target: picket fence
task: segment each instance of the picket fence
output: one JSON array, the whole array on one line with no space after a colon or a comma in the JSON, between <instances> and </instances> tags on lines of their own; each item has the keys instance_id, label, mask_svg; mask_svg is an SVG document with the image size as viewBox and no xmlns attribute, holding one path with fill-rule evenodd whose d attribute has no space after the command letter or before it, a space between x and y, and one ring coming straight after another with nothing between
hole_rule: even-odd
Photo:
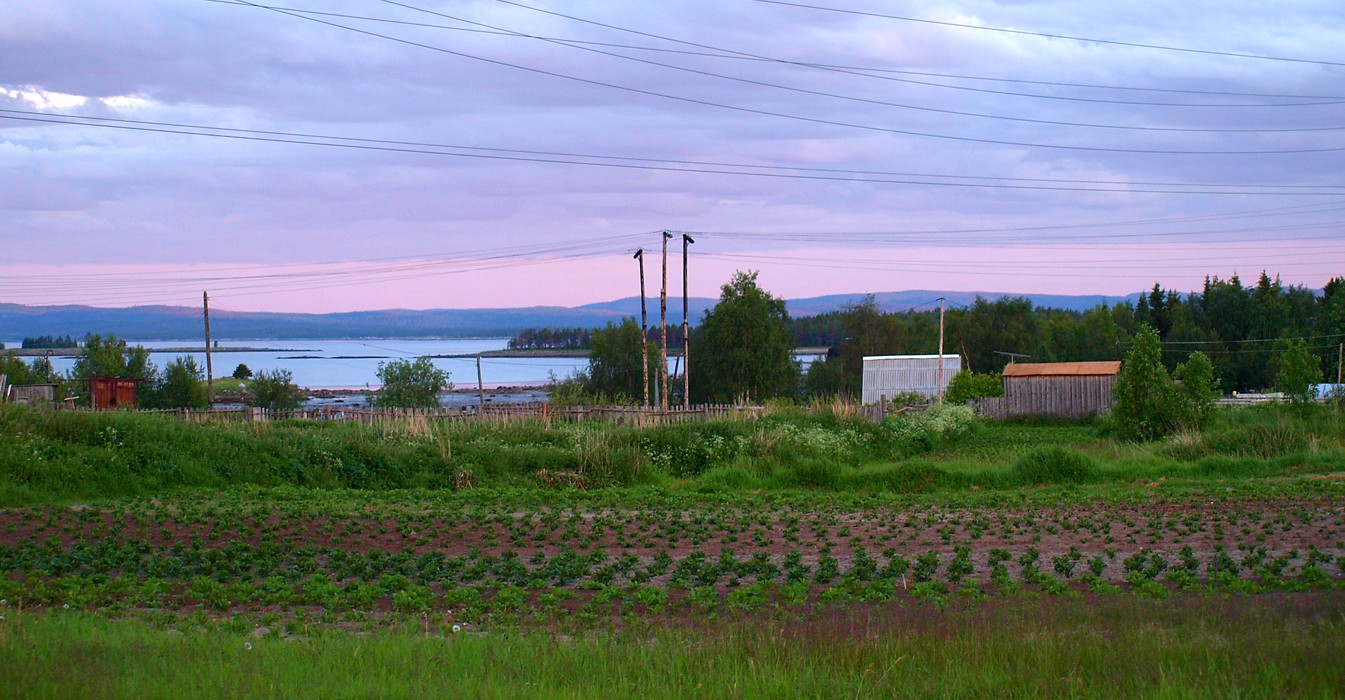
<instances>
[{"instance_id":1,"label":"picket fence","mask_svg":"<svg viewBox=\"0 0 1345 700\"><path fill-rule=\"evenodd\" d=\"M283 420L338 421L374 425L408 421L517 423L538 422L545 424L594 422L642 427L700 421L733 419L757 420L769 409L760 405L710 404L663 409L626 406L578 406L558 408L544 402L534 402L476 407L436 408L353 408L333 406L277 410L250 407L212 409L146 409L139 412L172 416L188 422L265 422ZM877 423L885 416L882 407L832 404L826 407L833 412L864 417Z\"/></svg>"}]
</instances>

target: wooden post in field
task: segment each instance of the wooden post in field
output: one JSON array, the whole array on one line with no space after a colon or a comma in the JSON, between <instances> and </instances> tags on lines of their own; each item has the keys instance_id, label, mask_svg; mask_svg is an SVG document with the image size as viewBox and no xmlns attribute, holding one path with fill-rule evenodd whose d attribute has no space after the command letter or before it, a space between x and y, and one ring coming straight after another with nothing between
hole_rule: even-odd
<instances>
[{"instance_id":1,"label":"wooden post in field","mask_svg":"<svg viewBox=\"0 0 1345 700\"><path fill-rule=\"evenodd\" d=\"M663 234L662 251L662 277L661 300L661 353L659 373L661 388L660 409L666 411L668 407L668 386L667 353L667 243L673 234L665 230Z\"/></svg>"},{"instance_id":2,"label":"wooden post in field","mask_svg":"<svg viewBox=\"0 0 1345 700\"><path fill-rule=\"evenodd\" d=\"M938 378L937 395L940 402L942 403L944 392L944 298L940 297L940 315L938 359Z\"/></svg>"},{"instance_id":3,"label":"wooden post in field","mask_svg":"<svg viewBox=\"0 0 1345 700\"><path fill-rule=\"evenodd\" d=\"M479 407L479 416L484 420L484 394L482 373L481 364L481 355L478 351L476 355L476 364L478 379Z\"/></svg>"},{"instance_id":4,"label":"wooden post in field","mask_svg":"<svg viewBox=\"0 0 1345 700\"><path fill-rule=\"evenodd\" d=\"M648 365L647 328L646 300L643 258L643 249L638 249L633 257L639 261L641 322L642 373L643 404L645 409L650 409Z\"/></svg>"},{"instance_id":5,"label":"wooden post in field","mask_svg":"<svg viewBox=\"0 0 1345 700\"><path fill-rule=\"evenodd\" d=\"M213 372L211 348L211 339L209 319L208 292L203 292L203 305L206 367L208 398L208 405L213 406L214 399L213 380Z\"/></svg>"}]
</instances>

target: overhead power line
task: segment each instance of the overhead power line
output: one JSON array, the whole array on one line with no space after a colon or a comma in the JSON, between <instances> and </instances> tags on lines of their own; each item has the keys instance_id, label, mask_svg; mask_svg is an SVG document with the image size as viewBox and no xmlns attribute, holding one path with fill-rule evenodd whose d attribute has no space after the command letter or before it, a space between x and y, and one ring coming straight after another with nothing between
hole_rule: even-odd
<instances>
[{"instance_id":1,"label":"overhead power line","mask_svg":"<svg viewBox=\"0 0 1345 700\"><path fill-rule=\"evenodd\" d=\"M981 31L1054 39L1060 39L1133 48L1207 55L1236 58L1330 66L1345 66L1345 62L1341 62L1244 53L1103 39L978 25L832 7L781 0L753 0L759 3L844 14Z\"/></svg>"},{"instance_id":2,"label":"overhead power line","mask_svg":"<svg viewBox=\"0 0 1345 700\"><path fill-rule=\"evenodd\" d=\"M232 0L203 0L213 3L291 12L310 15L474 34L538 39L557 43L751 62L769 63L814 69L821 69L870 78L939 88L1044 100L1143 106L1206 108L1266 108L1327 106L1345 103L1345 96L1226 91L1096 84L944 73L808 61L746 53L631 29L517 3L508 3L517 7L610 29L704 50L700 51L596 41L476 27L468 27L307 9ZM1313 100L1309 102L1212 103L1208 102L1182 103L1095 98L997 90L893 77L904 76L1097 90L1219 97L1239 97L1284 100Z\"/></svg>"},{"instance_id":3,"label":"overhead power line","mask_svg":"<svg viewBox=\"0 0 1345 700\"><path fill-rule=\"evenodd\" d=\"M884 107L889 107L945 115L1050 126L1131 131L1137 132L1234 134L1257 133L1307 133L1345 130L1345 126L1338 125L1288 128L1203 128L1106 124L1022 117L948 109L924 105L895 102L797 87L703 70L624 55L591 47L574 45L525 33L511 31L498 26L490 25L392 0L380 0L384 3L506 33L520 37L529 38L601 55L677 71L750 85L800 94ZM505 4L526 7L506 0L496 0Z\"/></svg>"},{"instance_id":4,"label":"overhead power line","mask_svg":"<svg viewBox=\"0 0 1345 700\"><path fill-rule=\"evenodd\" d=\"M495 0L502 4L607 29L706 50L712 53L695 53L694 55L716 58L733 58L765 62L944 88L1033 98L1153 106L1181 106L1196 107L1229 106L1247 107L1288 106L1259 104L1229 105L1159 103L1093 99L1007 92L947 85L878 75L872 73L887 73L961 79L984 80L1058 86L1132 90L1230 96L1267 97L1272 96L1241 93L1220 93L1211 91L1177 90L1086 85L1044 81L1012 80L836 65L785 59L740 51L628 28L564 13L531 6L511 0ZM1321 99L1330 101L1293 105L1306 106L1337 104L1341 97L1294 97L1291 99ZM438 14L393 0L380 0L388 4ZM561 43L576 44L581 42L528 35L534 38ZM519 33L497 28L490 29L510 35L523 36ZM661 50L647 47L613 47L655 51ZM469 22L455 17L456 21Z\"/></svg>"},{"instance_id":5,"label":"overhead power line","mask_svg":"<svg viewBox=\"0 0 1345 700\"><path fill-rule=\"evenodd\" d=\"M0 109L0 119L240 140L491 160L514 161L627 169L771 178L991 189L1220 195L1339 196L1345 193L1345 185L1125 182L1118 181L945 175L712 162L495 148L293 132L219 127L173 122L87 116L26 110Z\"/></svg>"},{"instance_id":6,"label":"overhead power line","mask_svg":"<svg viewBox=\"0 0 1345 700\"><path fill-rule=\"evenodd\" d=\"M1189 150L1039 143L954 135L903 129L747 107L624 85L478 55L359 28L320 18L240 0L245 5L367 36L493 65L584 84L685 103L742 113L813 124L900 135L960 142L1084 152L1217 156L1282 155L1338 152L1345 151L1345 146L1310 148L1251 149Z\"/></svg>"}]
</instances>

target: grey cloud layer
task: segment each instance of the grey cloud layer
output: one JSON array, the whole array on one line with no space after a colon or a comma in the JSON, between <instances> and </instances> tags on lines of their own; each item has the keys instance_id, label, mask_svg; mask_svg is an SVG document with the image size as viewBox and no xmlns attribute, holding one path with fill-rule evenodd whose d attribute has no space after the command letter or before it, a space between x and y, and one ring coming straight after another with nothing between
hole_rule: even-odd
<instances>
[{"instance_id":1,"label":"grey cloud layer","mask_svg":"<svg viewBox=\"0 0 1345 700\"><path fill-rule=\"evenodd\" d=\"M1345 132L1219 133L1078 127L948 114L962 111L1044 121L1192 130L1333 128L1345 124L1344 100L1310 98L1288 108L1269 98L1087 89L889 73L858 75L750 60L689 55L709 50L637 36L495 2L419 2L440 13L537 36L665 48L665 53L591 45L592 49L798 89L791 91L616 58L530 38L483 33L483 28L379 2L283 2L276 5L458 27L461 31L320 16L322 20L445 50L437 51L252 7L199 0L137 0L115 3L3 0L0 8L0 108L32 110L18 92L28 89L98 98L137 96L151 101L142 106L43 107L48 111L229 127L539 151L977 177L1196 183L1341 185L1342 151L1276 155L1184 155L1025 147L890 133L925 132L974 139L1108 149L1242 151L1344 148ZM265 262L355 260L447 250L487 236L524 243L592 233L595 225L623 233L668 227L691 230L866 230L1048 225L1084 220L1119 221L1319 203L1325 198L1196 196L974 189L886 183L751 178L337 149L0 121L0 230L16 247L9 262L51 261L198 262L201 258ZM1037 81L1121 85L1161 89L1345 97L1345 68L1093 44L730 0L717 3L531 3L550 10L714 47L802 62ZM1345 59L1345 8L1336 3L1195 2L1174 4L847 2L830 6L1041 32L1331 61ZM1042 99L916 84L911 81L1060 97L1211 104L1262 104L1254 107L1176 107ZM1336 220L1331 212L1266 221L1265 237L1281 226ZM877 101L931 108L943 113L873 103Z\"/></svg>"}]
</instances>

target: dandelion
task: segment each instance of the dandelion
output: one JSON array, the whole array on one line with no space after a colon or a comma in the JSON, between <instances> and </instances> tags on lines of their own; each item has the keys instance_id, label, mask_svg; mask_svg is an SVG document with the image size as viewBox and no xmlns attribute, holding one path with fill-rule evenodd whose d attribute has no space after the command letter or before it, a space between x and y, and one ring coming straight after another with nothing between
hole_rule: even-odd
<instances>
[{"instance_id":1,"label":"dandelion","mask_svg":"<svg viewBox=\"0 0 1345 700\"><path fill-rule=\"evenodd\" d=\"M244 647L247 650L252 650L254 645L250 642L245 642Z\"/></svg>"},{"instance_id":2,"label":"dandelion","mask_svg":"<svg viewBox=\"0 0 1345 700\"><path fill-rule=\"evenodd\" d=\"M70 607L69 603L65 603L62 608L68 610Z\"/></svg>"},{"instance_id":3,"label":"dandelion","mask_svg":"<svg viewBox=\"0 0 1345 700\"><path fill-rule=\"evenodd\" d=\"M461 625L457 624L454 624L451 629L452 629L452 632L457 633L461 631Z\"/></svg>"}]
</instances>

